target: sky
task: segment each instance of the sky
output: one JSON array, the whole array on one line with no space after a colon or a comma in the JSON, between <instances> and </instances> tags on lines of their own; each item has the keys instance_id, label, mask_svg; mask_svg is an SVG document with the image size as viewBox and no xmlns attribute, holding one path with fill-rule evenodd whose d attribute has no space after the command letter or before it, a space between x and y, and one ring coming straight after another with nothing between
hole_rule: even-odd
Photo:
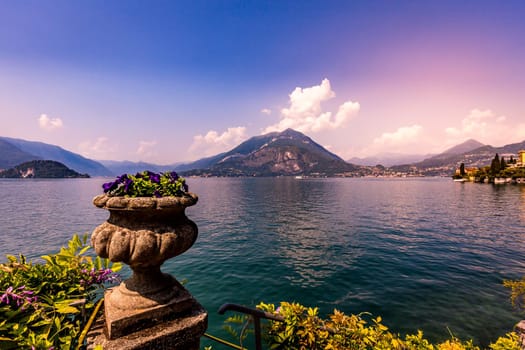
<instances>
[{"instance_id":1,"label":"sky","mask_svg":"<svg viewBox=\"0 0 525 350\"><path fill-rule=\"evenodd\" d=\"M525 3L521 0L491 1L359 0L337 1L234 1L34 0L0 0L0 135L54 144L92 159L142 161L165 164L194 160L229 150L250 137L291 128L302 132L344 159L389 153L416 154L436 154L471 138L497 147L525 140Z\"/></svg>"}]
</instances>

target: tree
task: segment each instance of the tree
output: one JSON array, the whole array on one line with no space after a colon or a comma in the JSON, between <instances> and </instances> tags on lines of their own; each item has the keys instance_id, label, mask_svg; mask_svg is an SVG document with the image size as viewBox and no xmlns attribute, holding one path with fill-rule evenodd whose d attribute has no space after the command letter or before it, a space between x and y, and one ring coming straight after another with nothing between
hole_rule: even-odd
<instances>
[{"instance_id":1,"label":"tree","mask_svg":"<svg viewBox=\"0 0 525 350\"><path fill-rule=\"evenodd\" d=\"M465 167L464 163L461 163L460 166L460 174L463 178L466 174L465 169Z\"/></svg>"},{"instance_id":2,"label":"tree","mask_svg":"<svg viewBox=\"0 0 525 350\"><path fill-rule=\"evenodd\" d=\"M503 156L501 158L500 166L500 170L504 170L507 166L507 165Z\"/></svg>"},{"instance_id":3,"label":"tree","mask_svg":"<svg viewBox=\"0 0 525 350\"><path fill-rule=\"evenodd\" d=\"M498 174L501 168L501 163L499 157L499 156L496 152L496 154L493 160L492 160L490 169L491 175L495 176L496 175Z\"/></svg>"}]
</instances>

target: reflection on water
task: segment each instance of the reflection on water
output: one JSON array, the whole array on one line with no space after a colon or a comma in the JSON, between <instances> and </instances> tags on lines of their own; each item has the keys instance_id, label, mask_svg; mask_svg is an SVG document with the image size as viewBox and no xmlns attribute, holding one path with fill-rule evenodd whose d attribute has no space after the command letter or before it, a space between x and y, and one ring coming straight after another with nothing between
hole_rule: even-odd
<instances>
[{"instance_id":1,"label":"reflection on water","mask_svg":"<svg viewBox=\"0 0 525 350\"><path fill-rule=\"evenodd\" d=\"M525 222L525 186L523 185L521 185L517 187L519 187L521 194L521 199L520 204L518 209L520 213L521 221L524 222Z\"/></svg>"},{"instance_id":2,"label":"reflection on water","mask_svg":"<svg viewBox=\"0 0 525 350\"><path fill-rule=\"evenodd\" d=\"M336 308L349 313L368 311L382 316L388 326L396 332L414 332L420 328L433 340L449 337L448 327L455 335L485 344L512 328L520 318L511 308L502 280L518 278L525 274L525 186L498 186L454 183L448 179L344 179L240 178L188 179L191 190L199 195L199 202L186 213L199 226L199 236L194 246L184 254L166 262L162 269L188 281L187 287L210 312L210 332L221 335L222 317L214 313L225 301L255 306L259 302L298 301L306 305L318 305L324 314ZM75 232L90 232L109 215L93 206L90 199L99 192L104 179L28 181L0 181L0 192L4 199L0 204L0 254L19 252L32 256L56 250Z\"/></svg>"}]
</instances>

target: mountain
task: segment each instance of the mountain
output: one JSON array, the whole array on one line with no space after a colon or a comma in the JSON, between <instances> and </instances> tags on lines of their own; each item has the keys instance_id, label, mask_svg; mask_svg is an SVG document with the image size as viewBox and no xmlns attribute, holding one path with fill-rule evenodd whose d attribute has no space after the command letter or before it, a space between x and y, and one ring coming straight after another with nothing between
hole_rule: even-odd
<instances>
[{"instance_id":1,"label":"mountain","mask_svg":"<svg viewBox=\"0 0 525 350\"><path fill-rule=\"evenodd\" d=\"M80 173L85 173L94 176L112 176L113 174L101 164L95 161L86 158L78 154L66 150L60 147L40 142L29 141L5 137L0 137L2 144L8 143L20 151L19 156L23 158L22 161L42 159L57 161ZM17 165L13 163L14 151L11 147L0 148L0 165L4 162L12 164L10 166ZM4 148L9 150L4 152Z\"/></svg>"},{"instance_id":2,"label":"mountain","mask_svg":"<svg viewBox=\"0 0 525 350\"><path fill-rule=\"evenodd\" d=\"M470 139L466 141L447 150L441 153L444 154L453 155L462 154L479 148L485 146L484 144L473 139Z\"/></svg>"},{"instance_id":3,"label":"mountain","mask_svg":"<svg viewBox=\"0 0 525 350\"><path fill-rule=\"evenodd\" d=\"M356 157L347 160L347 162L354 164L365 166L374 166L379 164L384 166L389 167L400 164L407 164L417 162L422 160L431 156L432 155L411 154L389 153L385 153L374 156L360 158Z\"/></svg>"},{"instance_id":4,"label":"mountain","mask_svg":"<svg viewBox=\"0 0 525 350\"><path fill-rule=\"evenodd\" d=\"M33 161L26 162L9 169L0 172L0 178L86 178L90 176L86 174L81 174L67 167L63 164L55 161L45 160L31 160Z\"/></svg>"},{"instance_id":5,"label":"mountain","mask_svg":"<svg viewBox=\"0 0 525 350\"><path fill-rule=\"evenodd\" d=\"M478 148L484 146L483 144L473 139L470 139L445 151L437 155L424 155L410 154L386 153L374 156L359 158L355 157L348 160L351 163L366 166L372 166L380 164L387 167L412 164L424 161L424 160L432 158L440 159L447 158L453 155L463 154L464 153Z\"/></svg>"},{"instance_id":6,"label":"mountain","mask_svg":"<svg viewBox=\"0 0 525 350\"><path fill-rule=\"evenodd\" d=\"M484 145L471 149L480 143L474 140L469 140L438 155L426 159L420 162L392 167L394 171L408 171L411 169L426 175L451 175L463 162L466 167L481 167L490 165L496 153L504 157L508 160L512 154L515 158L519 150L525 149L525 141L518 143L510 144L499 147L495 147L488 145Z\"/></svg>"},{"instance_id":7,"label":"mountain","mask_svg":"<svg viewBox=\"0 0 525 350\"><path fill-rule=\"evenodd\" d=\"M159 173L162 172L166 172L175 170L179 164L167 165L160 165L149 163L143 162L121 161L103 160L99 160L99 162L112 172L115 175L128 174L132 174L146 170L148 170Z\"/></svg>"},{"instance_id":8,"label":"mountain","mask_svg":"<svg viewBox=\"0 0 525 350\"><path fill-rule=\"evenodd\" d=\"M187 169L194 169L185 171L185 175L236 176L280 176L295 175L328 176L345 173L366 171L366 169L346 162L336 155L330 152L303 134L292 129L288 129L282 132L276 132L250 138L230 151L192 163L182 165ZM178 171L184 170L179 166Z\"/></svg>"},{"instance_id":9,"label":"mountain","mask_svg":"<svg viewBox=\"0 0 525 350\"><path fill-rule=\"evenodd\" d=\"M40 158L28 153L23 151L17 147L10 143L4 140L0 139L0 169L6 169L14 166L24 162L36 159L40 159Z\"/></svg>"}]
</instances>

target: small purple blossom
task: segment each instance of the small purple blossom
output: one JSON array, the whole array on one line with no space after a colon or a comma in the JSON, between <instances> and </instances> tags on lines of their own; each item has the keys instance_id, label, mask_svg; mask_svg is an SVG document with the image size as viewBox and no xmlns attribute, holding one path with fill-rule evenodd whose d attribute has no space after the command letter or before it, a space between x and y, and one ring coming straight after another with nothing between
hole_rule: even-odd
<instances>
[{"instance_id":1,"label":"small purple blossom","mask_svg":"<svg viewBox=\"0 0 525 350\"><path fill-rule=\"evenodd\" d=\"M117 181L115 181L113 182L104 183L102 186L104 191L104 193L106 193L116 188L118 185Z\"/></svg>"},{"instance_id":2,"label":"small purple blossom","mask_svg":"<svg viewBox=\"0 0 525 350\"><path fill-rule=\"evenodd\" d=\"M9 305L16 305L16 307L22 307L23 310L27 304L31 305L33 303L37 301L37 297L35 296L33 291L25 289L25 286L22 286L15 288L11 286L6 289L6 291L0 297L0 304Z\"/></svg>"},{"instance_id":3,"label":"small purple blossom","mask_svg":"<svg viewBox=\"0 0 525 350\"><path fill-rule=\"evenodd\" d=\"M84 269L80 272L82 272L84 278L80 280L81 285L86 286L90 286L94 284L113 283L120 282L120 275L114 272L110 269L104 269L96 270L94 267L90 270Z\"/></svg>"},{"instance_id":4,"label":"small purple blossom","mask_svg":"<svg viewBox=\"0 0 525 350\"><path fill-rule=\"evenodd\" d=\"M160 174L152 173L149 174L149 179L154 183L160 183Z\"/></svg>"},{"instance_id":5,"label":"small purple blossom","mask_svg":"<svg viewBox=\"0 0 525 350\"><path fill-rule=\"evenodd\" d=\"M133 183L133 180L129 178L126 177L125 181L124 182L124 192L127 193L129 192L130 187Z\"/></svg>"}]
</instances>

